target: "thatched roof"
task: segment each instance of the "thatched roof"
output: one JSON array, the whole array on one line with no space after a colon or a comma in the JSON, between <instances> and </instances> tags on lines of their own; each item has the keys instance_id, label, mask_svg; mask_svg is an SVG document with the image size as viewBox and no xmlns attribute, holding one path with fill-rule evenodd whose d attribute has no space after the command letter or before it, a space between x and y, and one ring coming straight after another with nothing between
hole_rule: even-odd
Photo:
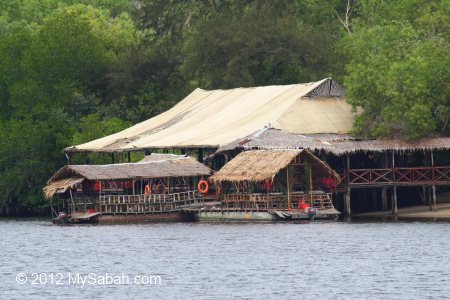
<instances>
[{"instance_id":1,"label":"thatched roof","mask_svg":"<svg viewBox=\"0 0 450 300\"><path fill-rule=\"evenodd\" d=\"M393 140L357 140L335 141L331 143L334 148L331 152L337 155L341 155L360 151L367 152L383 152L387 150L402 151L416 151L443 150L450 149L450 137L433 137L431 138L424 138L411 142L397 139Z\"/></svg>"},{"instance_id":2,"label":"thatched roof","mask_svg":"<svg viewBox=\"0 0 450 300\"><path fill-rule=\"evenodd\" d=\"M217 150L218 153L233 150L270 149L300 149L321 150L338 155L342 155L359 151L367 151L382 152L387 150L404 151L433 150L450 149L450 137L443 137L425 138L412 142L407 142L399 139L393 140L363 140L357 139L347 134L308 134L302 135L290 133L282 130L266 127L250 135L223 146Z\"/></svg>"},{"instance_id":3,"label":"thatched roof","mask_svg":"<svg viewBox=\"0 0 450 300\"><path fill-rule=\"evenodd\" d=\"M66 148L66 152L111 152L136 151L144 149L179 148L216 148L248 135L269 124L275 127L295 133L345 133L351 130L355 114L344 98L340 98L344 92L343 88L331 78L326 78L320 81L307 83L228 89L230 90L208 90L196 89L171 109L159 115L119 132L87 143Z\"/></svg>"},{"instance_id":4,"label":"thatched roof","mask_svg":"<svg viewBox=\"0 0 450 300\"><path fill-rule=\"evenodd\" d=\"M158 154L153 154L146 157L141 161L136 163L129 163L102 165L68 165L63 167L50 178L44 190L45 194L51 197L56 192L62 189L67 190L75 180L83 179L77 183L85 179L92 180L109 180L159 178L166 177L180 177L207 176L213 173L211 169L192 158L184 155Z\"/></svg>"},{"instance_id":5,"label":"thatched roof","mask_svg":"<svg viewBox=\"0 0 450 300\"><path fill-rule=\"evenodd\" d=\"M289 165L298 155L305 155L305 160L312 161L314 162L316 168L322 168L325 172L330 173L339 181L339 176L325 163L306 150L252 150L242 152L226 164L209 179L219 182L224 181L238 182L239 181L259 181L271 179L282 169Z\"/></svg>"},{"instance_id":6,"label":"thatched roof","mask_svg":"<svg viewBox=\"0 0 450 300\"><path fill-rule=\"evenodd\" d=\"M68 177L70 178L66 178L54 181L49 184L43 189L45 198L48 199L52 198L55 193L60 192L65 192L69 189L82 182L86 178L78 177Z\"/></svg>"},{"instance_id":7,"label":"thatched roof","mask_svg":"<svg viewBox=\"0 0 450 300\"><path fill-rule=\"evenodd\" d=\"M243 150L264 149L268 150L273 149L304 149L315 150L333 148L329 142L316 139L304 135L294 134L286 131L267 127L264 128L248 136L225 145L219 148L216 152L220 152L238 149Z\"/></svg>"}]
</instances>

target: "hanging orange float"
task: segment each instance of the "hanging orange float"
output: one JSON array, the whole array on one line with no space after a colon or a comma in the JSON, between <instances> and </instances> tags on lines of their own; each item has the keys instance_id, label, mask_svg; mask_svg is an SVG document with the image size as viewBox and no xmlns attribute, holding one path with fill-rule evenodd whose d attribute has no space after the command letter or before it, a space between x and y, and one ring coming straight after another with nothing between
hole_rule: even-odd
<instances>
[{"instance_id":1,"label":"hanging orange float","mask_svg":"<svg viewBox=\"0 0 450 300\"><path fill-rule=\"evenodd\" d=\"M207 181L205 180L200 180L198 184L198 189L200 193L207 193L209 188L209 185Z\"/></svg>"},{"instance_id":2,"label":"hanging orange float","mask_svg":"<svg viewBox=\"0 0 450 300\"><path fill-rule=\"evenodd\" d=\"M150 195L151 191L150 186L148 183L145 187L144 195L145 194L146 195Z\"/></svg>"}]
</instances>

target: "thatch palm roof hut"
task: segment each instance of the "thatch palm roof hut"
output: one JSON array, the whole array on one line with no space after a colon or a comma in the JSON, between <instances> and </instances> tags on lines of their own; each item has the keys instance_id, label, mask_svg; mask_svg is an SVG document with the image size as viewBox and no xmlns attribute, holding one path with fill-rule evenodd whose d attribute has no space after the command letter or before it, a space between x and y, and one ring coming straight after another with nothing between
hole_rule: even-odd
<instances>
[{"instance_id":1,"label":"thatch palm roof hut","mask_svg":"<svg viewBox=\"0 0 450 300\"><path fill-rule=\"evenodd\" d=\"M210 179L216 182L227 181L233 182L250 181L260 181L272 179L281 170L285 168L300 155L300 161L305 162L310 164L315 171L327 174L331 174L337 182L341 181L339 175L330 167L307 150L252 150L242 152L216 172Z\"/></svg>"},{"instance_id":2,"label":"thatch palm roof hut","mask_svg":"<svg viewBox=\"0 0 450 300\"><path fill-rule=\"evenodd\" d=\"M85 180L111 180L134 179L140 179L180 177L206 176L211 175L212 171L211 169L192 158L184 155L158 154L153 154L146 157L141 161L136 163L129 163L102 165L67 165L63 167L58 171L48 180L47 185L44 189L45 198L50 198L57 192L64 192Z\"/></svg>"}]
</instances>

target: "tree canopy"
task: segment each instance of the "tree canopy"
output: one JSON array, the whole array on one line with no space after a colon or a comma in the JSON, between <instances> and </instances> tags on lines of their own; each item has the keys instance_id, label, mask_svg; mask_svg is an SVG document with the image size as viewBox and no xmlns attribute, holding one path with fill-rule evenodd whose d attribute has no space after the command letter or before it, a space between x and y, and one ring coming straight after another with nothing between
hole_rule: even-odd
<instances>
[{"instance_id":1,"label":"tree canopy","mask_svg":"<svg viewBox=\"0 0 450 300\"><path fill-rule=\"evenodd\" d=\"M354 126L355 133L378 138L397 136L408 139L437 134L448 135L450 110L449 87L449 7L447 1L406 0L390 1L375 0L321 1L299 0L268 1L258 0L233 1L205 0L11 0L0 2L0 205L3 213L30 212L43 205L42 188L47 178L67 161L62 150L68 146L84 142L115 132L156 115L169 108L198 86L208 89L305 82L331 76L344 84L350 104L364 109ZM77 163L100 163L112 161L107 155L96 155L89 157L78 157Z\"/></svg>"}]
</instances>

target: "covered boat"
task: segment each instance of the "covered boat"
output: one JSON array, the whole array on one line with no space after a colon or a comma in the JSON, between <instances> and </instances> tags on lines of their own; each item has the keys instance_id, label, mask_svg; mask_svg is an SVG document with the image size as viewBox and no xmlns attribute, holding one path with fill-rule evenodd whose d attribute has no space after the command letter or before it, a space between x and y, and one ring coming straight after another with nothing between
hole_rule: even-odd
<instances>
[{"instance_id":1,"label":"covered boat","mask_svg":"<svg viewBox=\"0 0 450 300\"><path fill-rule=\"evenodd\" d=\"M213 173L211 169L192 158L184 155L158 154L153 154L136 163L129 163L102 165L68 165L63 167L50 178L44 190L46 199L58 198L56 205L52 205L52 211L55 222L88 222L111 221L155 220L181 220L185 216L181 212L183 208L199 205L202 198L197 189L198 183L201 179L206 178Z\"/></svg>"}]
</instances>

